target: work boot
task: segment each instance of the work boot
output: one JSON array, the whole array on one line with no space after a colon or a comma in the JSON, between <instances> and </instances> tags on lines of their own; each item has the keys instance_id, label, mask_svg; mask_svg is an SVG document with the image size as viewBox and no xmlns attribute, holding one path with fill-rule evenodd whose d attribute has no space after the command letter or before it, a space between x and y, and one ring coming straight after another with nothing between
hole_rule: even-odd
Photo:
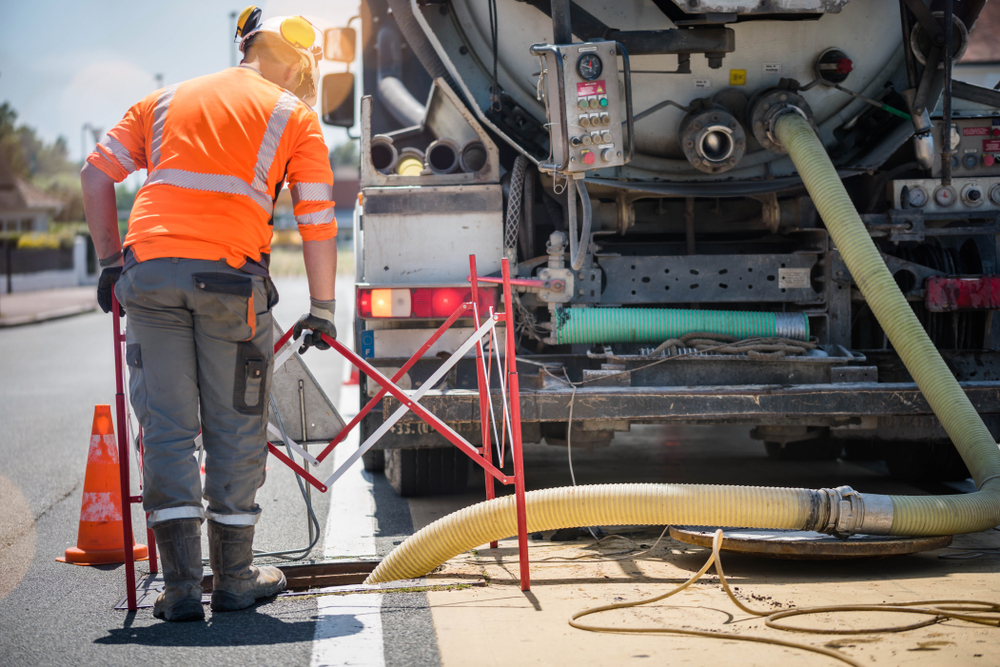
<instances>
[{"instance_id":1,"label":"work boot","mask_svg":"<svg viewBox=\"0 0 1000 667\"><path fill-rule=\"evenodd\" d=\"M165 583L164 591L158 596L153 608L153 616L169 621L191 621L204 620L205 613L201 603L203 570L201 555L201 535L200 518L170 520L159 524L153 530L160 556L160 564Z\"/></svg>"},{"instance_id":2,"label":"work boot","mask_svg":"<svg viewBox=\"0 0 1000 667\"><path fill-rule=\"evenodd\" d=\"M285 575L277 568L272 566L254 567L252 545L254 534L254 526L230 526L208 520L208 531L210 550L210 563L214 578L211 609L217 612L237 611L253 605L256 600L272 596L284 590L286 583Z\"/></svg>"}]
</instances>

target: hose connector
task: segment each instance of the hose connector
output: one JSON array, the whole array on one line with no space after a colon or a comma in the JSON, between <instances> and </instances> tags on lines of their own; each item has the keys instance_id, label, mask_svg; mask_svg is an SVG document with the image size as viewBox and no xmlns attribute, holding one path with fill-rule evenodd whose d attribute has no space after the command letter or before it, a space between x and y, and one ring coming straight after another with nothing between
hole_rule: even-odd
<instances>
[{"instance_id":1,"label":"hose connector","mask_svg":"<svg viewBox=\"0 0 1000 667\"><path fill-rule=\"evenodd\" d=\"M813 120L813 113L810 107L803 97L792 91L781 89L775 89L761 95L754 102L750 111L749 120L754 136L763 148L777 154L785 154L787 151L778 138L775 129L776 122L781 117L790 113L795 113L806 119L813 126L814 131L818 131Z\"/></svg>"},{"instance_id":2,"label":"hose connector","mask_svg":"<svg viewBox=\"0 0 1000 667\"><path fill-rule=\"evenodd\" d=\"M890 496L871 494L860 494L847 485L831 489L823 489L819 491L827 496L829 508L825 525L817 527L817 531L834 535L843 539L855 534L885 535L890 533L893 517L893 506Z\"/></svg>"}]
</instances>

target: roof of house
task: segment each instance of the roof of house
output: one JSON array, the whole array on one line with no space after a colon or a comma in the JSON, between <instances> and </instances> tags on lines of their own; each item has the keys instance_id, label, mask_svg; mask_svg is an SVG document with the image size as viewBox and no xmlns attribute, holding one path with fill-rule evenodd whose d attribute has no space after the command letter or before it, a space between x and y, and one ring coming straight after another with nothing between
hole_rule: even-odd
<instances>
[{"instance_id":1,"label":"roof of house","mask_svg":"<svg viewBox=\"0 0 1000 667\"><path fill-rule=\"evenodd\" d=\"M969 45L960 63L964 64L981 63L1000 63L1000 0L988 0L970 33Z\"/></svg>"},{"instance_id":2,"label":"roof of house","mask_svg":"<svg viewBox=\"0 0 1000 667\"><path fill-rule=\"evenodd\" d=\"M0 212L14 210L59 211L63 206L63 202L15 175L11 169L5 156L0 152Z\"/></svg>"}]
</instances>

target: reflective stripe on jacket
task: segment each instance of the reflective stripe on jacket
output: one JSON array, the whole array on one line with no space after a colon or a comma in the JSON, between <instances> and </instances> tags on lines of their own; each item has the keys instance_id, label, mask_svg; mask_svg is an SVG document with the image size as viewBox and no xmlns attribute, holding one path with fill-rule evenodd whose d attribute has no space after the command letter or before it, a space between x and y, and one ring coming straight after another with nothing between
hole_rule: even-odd
<instances>
[{"instance_id":1,"label":"reflective stripe on jacket","mask_svg":"<svg viewBox=\"0 0 1000 667\"><path fill-rule=\"evenodd\" d=\"M304 240L326 240L337 235L332 188L333 179L327 149L316 114L291 93L270 82L250 67L235 67L158 90L137 103L102 140L87 160L119 183L136 169L147 169L148 177L138 193L129 220L129 229L124 243L139 261L163 257L224 260L238 269L248 260L258 264L270 250L272 204L278 184L286 180L290 186L298 228Z\"/></svg>"}]
</instances>

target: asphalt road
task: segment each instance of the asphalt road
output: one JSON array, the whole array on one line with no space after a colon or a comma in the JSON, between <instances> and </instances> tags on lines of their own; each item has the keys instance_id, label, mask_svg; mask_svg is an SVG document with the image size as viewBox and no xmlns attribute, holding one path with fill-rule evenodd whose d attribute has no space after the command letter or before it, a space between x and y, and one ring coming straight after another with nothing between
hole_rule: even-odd
<instances>
[{"instance_id":1,"label":"asphalt road","mask_svg":"<svg viewBox=\"0 0 1000 667\"><path fill-rule=\"evenodd\" d=\"M0 520L0 581L0 665L160 665L195 664L233 665L386 664L438 664L429 615L423 594L366 596L379 604L387 641L377 635L349 654L325 663L315 660L317 639L334 642L352 633L352 625L322 620L316 599L275 601L238 614L210 614L206 624L166 624L153 618L148 608L131 614L113 609L124 594L124 566L79 567L54 561L76 542L82 489L95 403L115 403L110 317L99 312L71 318L1 331L0 382L0 492L8 515ZM267 482L257 496L263 511L254 547L260 550L296 549L309 543L304 504L292 473L271 457ZM394 493L382 477L368 478L377 507L375 522L374 555L382 555L412 532L408 504ZM312 351L305 356L312 372L334 402L339 404L344 364L335 353ZM274 313L278 322L288 327L308 307L305 279L278 280L281 299ZM330 495L312 494L323 535L309 558L322 558L328 533L337 533L338 521L329 522ZM351 290L343 280L339 290L338 336L344 341L350 336ZM332 470L329 458L318 470L322 478ZM141 527L141 512L135 507L132 521ZM140 576L146 572L146 563L140 563Z\"/></svg>"},{"instance_id":2,"label":"asphalt road","mask_svg":"<svg viewBox=\"0 0 1000 667\"><path fill-rule=\"evenodd\" d=\"M0 331L0 434L0 665L312 665L439 665L438 643L425 593L393 593L282 599L236 614L210 614L205 624L167 624L153 618L148 608L131 614L113 609L124 594L123 566L81 567L54 562L76 540L82 488L94 404L114 402L110 317L97 313ZM774 464L765 458L761 444L749 441L746 427L640 427L619 436L611 447L573 452L578 483L618 481L671 481L789 485L816 487L846 484L877 493L910 493L922 491L885 479L878 464L863 466L843 461ZM381 475L368 475L357 469L329 494L312 494L323 534L311 558L384 555L419 525L482 497L481 490L454 497L406 501L397 497ZM292 474L272 457L267 482L257 497L264 510L255 546L260 549L288 549L304 545L308 539L303 502ZM569 485L566 450L541 444L524 448L528 488ZM335 354L310 351L305 357L313 373L345 415L358 408L350 388L341 396L344 367ZM279 322L289 327L307 304L305 280L279 281L282 297L275 314ZM339 296L340 340L350 339L350 290L342 279ZM924 488L923 492L952 492L968 489ZM319 470L321 478L331 470L329 460ZM133 510L133 520L141 526L139 510Z\"/></svg>"}]
</instances>

